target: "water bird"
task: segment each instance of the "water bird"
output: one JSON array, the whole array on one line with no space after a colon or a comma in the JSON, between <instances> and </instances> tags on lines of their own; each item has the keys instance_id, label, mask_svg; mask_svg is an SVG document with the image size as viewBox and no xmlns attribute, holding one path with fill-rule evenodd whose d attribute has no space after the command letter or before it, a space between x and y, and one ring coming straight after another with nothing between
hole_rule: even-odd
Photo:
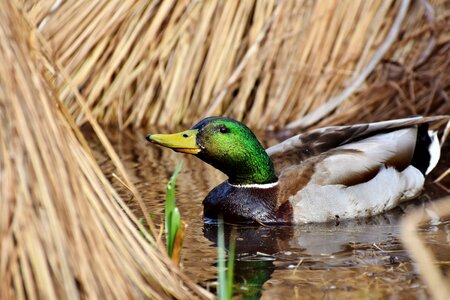
<instances>
[{"instance_id":1,"label":"water bird","mask_svg":"<svg viewBox=\"0 0 450 300\"><path fill-rule=\"evenodd\" d=\"M440 147L437 132L428 130L429 123L449 118L444 116L432 117L419 117L345 126L334 126L317 129L296 135L267 149L263 147L251 130L241 122L226 117L207 117L188 130L172 134L147 134L146 139L151 142L171 149L178 152L192 154L226 174L229 178L211 190L203 201L205 220L215 220L222 216L226 222L243 223L282 224L322 222L372 216L393 208L403 202L419 195L424 185L425 177L436 165L440 157Z\"/></svg>"}]
</instances>

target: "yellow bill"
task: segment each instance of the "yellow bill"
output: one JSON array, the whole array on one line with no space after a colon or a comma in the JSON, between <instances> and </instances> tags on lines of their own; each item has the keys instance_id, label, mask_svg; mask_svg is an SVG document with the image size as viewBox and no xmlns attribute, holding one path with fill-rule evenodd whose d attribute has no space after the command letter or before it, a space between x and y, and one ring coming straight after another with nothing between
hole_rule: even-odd
<instances>
[{"instance_id":1,"label":"yellow bill","mask_svg":"<svg viewBox=\"0 0 450 300\"><path fill-rule=\"evenodd\" d=\"M188 130L181 132L173 134L148 134L146 137L147 140L151 142L165 147L170 148L177 152L192 154L198 154L202 149L197 145L196 141L196 137L198 130L194 129L195 130Z\"/></svg>"}]
</instances>

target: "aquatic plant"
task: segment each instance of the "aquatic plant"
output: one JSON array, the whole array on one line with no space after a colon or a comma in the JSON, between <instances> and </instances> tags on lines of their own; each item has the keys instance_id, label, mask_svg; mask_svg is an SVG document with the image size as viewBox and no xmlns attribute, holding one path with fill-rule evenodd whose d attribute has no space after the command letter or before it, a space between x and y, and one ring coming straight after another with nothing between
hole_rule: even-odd
<instances>
[{"instance_id":1,"label":"aquatic plant","mask_svg":"<svg viewBox=\"0 0 450 300\"><path fill-rule=\"evenodd\" d=\"M176 206L175 201L175 189L176 179L182 167L183 163L181 162L177 164L177 165L175 170L167 184L165 201L164 230L166 241L166 248L168 254L176 264L180 263L182 243L184 239L185 223L181 221L181 216L179 210ZM145 222L144 218L140 218L137 222L141 225L139 228L141 235L145 238L148 234L145 226Z\"/></svg>"},{"instance_id":2,"label":"aquatic plant","mask_svg":"<svg viewBox=\"0 0 450 300\"><path fill-rule=\"evenodd\" d=\"M180 252L184 235L184 224L182 224L179 210L176 206L175 201L175 189L176 179L178 175L181 170L183 163L181 162L177 164L176 168L169 181L167 185L166 193L165 206L165 231L166 243L168 254L175 262L179 262L180 258Z\"/></svg>"},{"instance_id":3,"label":"aquatic plant","mask_svg":"<svg viewBox=\"0 0 450 300\"><path fill-rule=\"evenodd\" d=\"M233 292L234 261L235 249L235 240L232 235L230 239L227 264L225 267L225 249L224 234L223 221L219 219L218 228L217 250L218 252L218 296L219 300L227 300L232 298Z\"/></svg>"}]
</instances>

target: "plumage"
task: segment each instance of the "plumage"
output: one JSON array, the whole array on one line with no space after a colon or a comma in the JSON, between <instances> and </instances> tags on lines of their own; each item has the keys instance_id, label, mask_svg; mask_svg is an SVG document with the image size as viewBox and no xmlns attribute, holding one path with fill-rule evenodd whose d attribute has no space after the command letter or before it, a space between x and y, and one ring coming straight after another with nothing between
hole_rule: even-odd
<instances>
[{"instance_id":1,"label":"plumage","mask_svg":"<svg viewBox=\"0 0 450 300\"><path fill-rule=\"evenodd\" d=\"M171 135L148 135L147 140L171 148L177 151L193 154L225 173L230 178L212 190L203 201L205 218L214 219L221 217L230 222L293 223L322 222L375 215L394 207L403 201L413 198L419 194L423 187L425 177L437 164L440 154L440 146L435 132L428 131L428 123L448 119L447 115L439 117L416 117L366 124L327 127L299 134L265 150L246 126L232 119L216 117L204 119L187 131ZM188 142L183 143L183 135Z\"/></svg>"}]
</instances>

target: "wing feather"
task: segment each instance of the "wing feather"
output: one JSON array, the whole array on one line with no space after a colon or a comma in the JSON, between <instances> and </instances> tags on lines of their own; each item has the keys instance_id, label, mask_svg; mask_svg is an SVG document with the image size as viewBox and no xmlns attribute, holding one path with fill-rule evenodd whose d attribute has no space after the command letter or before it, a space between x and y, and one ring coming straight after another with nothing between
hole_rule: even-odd
<instances>
[{"instance_id":1,"label":"wing feather","mask_svg":"<svg viewBox=\"0 0 450 300\"><path fill-rule=\"evenodd\" d=\"M417 125L441 120L448 119L448 116L424 117L419 116L415 117L373 123L352 125L348 126L333 126L314 130L294 136L278 144L271 147L266 150L274 163L275 167L279 171L289 166L297 164L309 158L326 152L330 150L349 143L360 140L382 133L386 133L398 129L412 127Z\"/></svg>"},{"instance_id":2,"label":"wing feather","mask_svg":"<svg viewBox=\"0 0 450 300\"><path fill-rule=\"evenodd\" d=\"M367 181L375 176L382 167L389 166L401 171L408 167L413 156L414 152L417 134L417 127L412 127L398 130L384 134L380 134L358 141L343 145L338 147L316 165L314 175L311 179L312 183L324 185L331 184L341 184L349 186L361 183Z\"/></svg>"}]
</instances>

